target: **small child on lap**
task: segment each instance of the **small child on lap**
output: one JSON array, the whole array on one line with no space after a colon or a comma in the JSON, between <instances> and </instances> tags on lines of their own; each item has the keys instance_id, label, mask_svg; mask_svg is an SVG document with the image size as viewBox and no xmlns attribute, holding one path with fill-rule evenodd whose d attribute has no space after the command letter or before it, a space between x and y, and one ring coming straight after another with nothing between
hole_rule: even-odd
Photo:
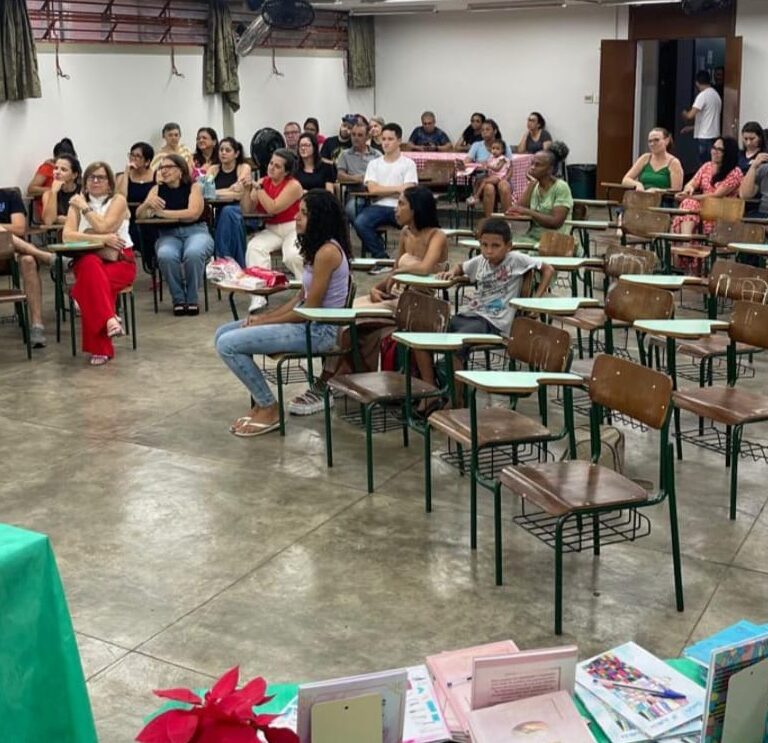
<instances>
[{"instance_id":1,"label":"small child on lap","mask_svg":"<svg viewBox=\"0 0 768 743\"><path fill-rule=\"evenodd\" d=\"M506 179L510 168L510 160L505 156L506 146L504 140L497 140L492 143L490 150L492 156L485 162L483 167L488 173L484 176L478 177L475 182L472 196L467 199L467 204L472 205L476 204L484 187L489 184L496 185L501 181Z\"/></svg>"}]
</instances>

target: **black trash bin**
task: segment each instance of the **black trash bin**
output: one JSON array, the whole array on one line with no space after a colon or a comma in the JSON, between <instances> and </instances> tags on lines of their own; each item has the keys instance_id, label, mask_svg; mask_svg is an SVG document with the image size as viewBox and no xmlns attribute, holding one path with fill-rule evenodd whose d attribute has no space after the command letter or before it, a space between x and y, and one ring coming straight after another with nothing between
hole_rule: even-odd
<instances>
[{"instance_id":1,"label":"black trash bin","mask_svg":"<svg viewBox=\"0 0 768 743\"><path fill-rule=\"evenodd\" d=\"M570 186L573 197L580 199L594 199L596 196L596 164L569 164L567 167L567 179Z\"/></svg>"}]
</instances>

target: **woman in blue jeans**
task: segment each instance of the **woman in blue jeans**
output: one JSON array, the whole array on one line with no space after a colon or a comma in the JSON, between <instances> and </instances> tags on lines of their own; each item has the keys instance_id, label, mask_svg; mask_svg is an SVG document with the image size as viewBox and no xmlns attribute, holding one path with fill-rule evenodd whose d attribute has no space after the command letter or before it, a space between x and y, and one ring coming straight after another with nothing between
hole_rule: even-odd
<instances>
[{"instance_id":1,"label":"woman in blue jeans","mask_svg":"<svg viewBox=\"0 0 768 743\"><path fill-rule=\"evenodd\" d=\"M198 291L204 276L205 264L213 253L214 243L203 217L204 203L201 186L193 182L185 159L176 153L163 156L157 169L158 184L151 189L145 201L137 210L137 218L157 217L169 220L178 224L160 229L156 247L158 265L169 287L173 302L173 315L199 315Z\"/></svg>"},{"instance_id":2,"label":"woman in blue jeans","mask_svg":"<svg viewBox=\"0 0 768 743\"><path fill-rule=\"evenodd\" d=\"M276 400L260 369L254 362L253 355L304 351L306 347L305 321L293 310L296 306L340 308L345 306L350 276L348 230L342 207L332 194L322 189L313 189L302 198L296 220L299 249L304 262L301 290L293 300L272 311L251 315L244 322L236 321L220 326L215 335L215 349L230 369L247 388L255 404L246 416L238 418L229 428L235 436L250 437L262 435L279 428L279 417ZM336 344L337 329L333 325L313 323L311 327L312 351L318 353L331 350Z\"/></svg>"}]
</instances>

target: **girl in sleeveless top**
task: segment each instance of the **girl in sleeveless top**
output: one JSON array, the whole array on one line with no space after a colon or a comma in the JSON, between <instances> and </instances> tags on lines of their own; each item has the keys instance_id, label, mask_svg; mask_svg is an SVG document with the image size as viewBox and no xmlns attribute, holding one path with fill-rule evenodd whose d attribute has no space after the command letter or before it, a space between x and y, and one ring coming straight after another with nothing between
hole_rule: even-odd
<instances>
[{"instance_id":1,"label":"girl in sleeveless top","mask_svg":"<svg viewBox=\"0 0 768 743\"><path fill-rule=\"evenodd\" d=\"M82 168L77 158L72 155L64 154L56 159L54 167L51 189L42 195L42 223L48 226L59 223L64 224L68 213L70 200L74 194L79 193L81 188Z\"/></svg>"},{"instance_id":2,"label":"girl in sleeveless top","mask_svg":"<svg viewBox=\"0 0 768 743\"><path fill-rule=\"evenodd\" d=\"M214 244L203 216L204 203L201 186L192 182L189 170L183 157L172 154L163 156L157 169L160 181L151 190L145 201L137 210L138 218L157 217L169 220L169 227L161 226L156 244L157 261L170 290L173 302L173 312L175 316L199 314L198 291L204 276L205 265L213 252Z\"/></svg>"},{"instance_id":3,"label":"girl in sleeveless top","mask_svg":"<svg viewBox=\"0 0 768 743\"><path fill-rule=\"evenodd\" d=\"M684 175L681 163L678 159L668 152L671 142L671 137L668 131L662 128L654 128L649 132L648 139L649 152L640 156L622 179L622 185L641 191L664 190L671 189L678 191L682 188Z\"/></svg>"},{"instance_id":4,"label":"girl in sleeveless top","mask_svg":"<svg viewBox=\"0 0 768 743\"><path fill-rule=\"evenodd\" d=\"M103 366L115 355L112 338L125 334L121 322L115 313L116 298L119 292L133 283L136 273L136 267L129 230L129 213L125 198L116 192L115 176L109 165L103 162L95 162L87 167L84 174L84 192L72 196L63 232L63 241L68 242L85 241L103 245L100 250L77 257L72 265L76 281L70 294L80 307L83 351L91 354L90 365Z\"/></svg>"},{"instance_id":5,"label":"girl in sleeveless top","mask_svg":"<svg viewBox=\"0 0 768 743\"><path fill-rule=\"evenodd\" d=\"M345 306L350 276L348 233L343 210L334 196L326 190L311 190L302 198L296 220L299 249L304 265L302 276L303 287L294 299L272 311L249 316L247 320L228 323L218 329L215 336L215 347L223 361L247 388L255 404L248 414L237 419L230 428L230 432L241 437L258 436L278 429L279 420L276 400L253 356L257 354L272 354L282 352L303 352L306 348L305 320L293 311L296 306L337 308ZM336 344L336 329L334 325L311 323L311 341L313 353L329 352Z\"/></svg>"}]
</instances>

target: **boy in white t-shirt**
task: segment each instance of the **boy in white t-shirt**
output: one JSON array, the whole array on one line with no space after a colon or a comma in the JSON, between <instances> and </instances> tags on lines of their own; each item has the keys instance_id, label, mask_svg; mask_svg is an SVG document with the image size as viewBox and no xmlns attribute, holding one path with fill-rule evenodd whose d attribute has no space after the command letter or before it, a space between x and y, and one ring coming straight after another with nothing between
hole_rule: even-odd
<instances>
[{"instance_id":1,"label":"boy in white t-shirt","mask_svg":"<svg viewBox=\"0 0 768 743\"><path fill-rule=\"evenodd\" d=\"M400 149L402 130L398 124L390 123L382 127L381 142L384 156L371 161L367 166L363 182L368 192L378 197L358 213L353 225L362 243L363 256L367 252L376 258L386 258L387 254L382 240L375 230L385 225L398 227L395 217L395 209L399 195L406 189L418 184L417 168L414 161L402 155Z\"/></svg>"},{"instance_id":2,"label":"boy in white t-shirt","mask_svg":"<svg viewBox=\"0 0 768 743\"><path fill-rule=\"evenodd\" d=\"M693 131L693 137L697 145L698 156L701 164L710 161L712 144L721 135L721 121L722 101L717 91L712 87L709 73L705 70L701 70L696 74L695 83L698 93L690 109L683 111L682 115L685 120L694 122L693 126L684 126L681 132Z\"/></svg>"}]
</instances>

